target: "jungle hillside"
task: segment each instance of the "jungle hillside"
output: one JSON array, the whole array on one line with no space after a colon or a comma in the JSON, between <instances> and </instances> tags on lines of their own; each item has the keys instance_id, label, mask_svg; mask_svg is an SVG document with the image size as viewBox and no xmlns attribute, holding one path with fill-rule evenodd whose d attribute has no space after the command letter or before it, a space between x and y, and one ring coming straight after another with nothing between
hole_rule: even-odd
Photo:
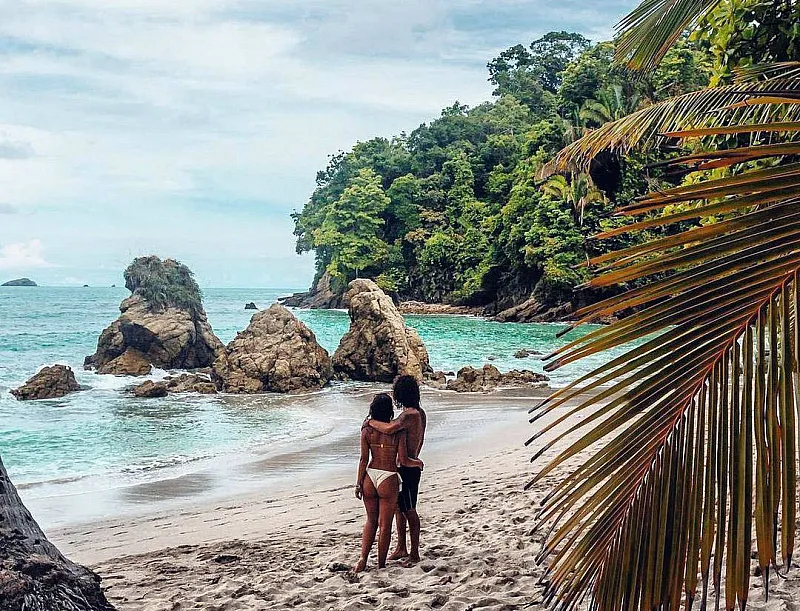
<instances>
[{"instance_id":1,"label":"jungle hillside","mask_svg":"<svg viewBox=\"0 0 800 611\"><path fill-rule=\"evenodd\" d=\"M317 272L308 299L324 291L328 298L316 301L316 307L332 307L348 282L357 277L371 277L400 300L463 305L502 320L559 320L619 289L596 290L581 287L588 278L587 259L659 236L658 228L599 242L590 237L625 223L609 215L617 202L628 202L650 191L677 185L685 176L650 170L649 165L670 155L670 150L598 155L587 171L552 174L547 163L564 147L606 123L663 100L708 86L714 78L714 51L709 34L680 39L656 70L644 76L631 74L613 62L615 46L612 42L593 43L578 33L550 32L532 43L514 45L488 62L488 78L493 87L493 99L472 108L455 102L434 119L408 132L355 143L351 150L332 154L328 166L317 173L315 190L301 211L293 213L297 253L314 252Z\"/></svg>"}]
</instances>

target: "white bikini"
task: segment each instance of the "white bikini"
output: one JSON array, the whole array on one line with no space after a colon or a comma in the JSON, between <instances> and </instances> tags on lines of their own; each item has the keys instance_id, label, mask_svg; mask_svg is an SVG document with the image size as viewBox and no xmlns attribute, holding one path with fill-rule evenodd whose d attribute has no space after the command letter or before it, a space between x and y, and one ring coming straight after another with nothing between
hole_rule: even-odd
<instances>
[{"instance_id":1,"label":"white bikini","mask_svg":"<svg viewBox=\"0 0 800 611\"><path fill-rule=\"evenodd\" d=\"M397 475L399 480L400 488L402 488L402 481L399 476L398 472L388 471L379 469L371 468L367 468L367 474L372 481L376 489L377 490L382 482L393 476Z\"/></svg>"},{"instance_id":2,"label":"white bikini","mask_svg":"<svg viewBox=\"0 0 800 611\"><path fill-rule=\"evenodd\" d=\"M389 471L373 468L367 468L367 474L373 483L376 490L379 488L380 484L389 478L396 475L398 478L399 490L402 490L402 479L397 471ZM386 446L383 443L375 444L382 448Z\"/></svg>"}]
</instances>

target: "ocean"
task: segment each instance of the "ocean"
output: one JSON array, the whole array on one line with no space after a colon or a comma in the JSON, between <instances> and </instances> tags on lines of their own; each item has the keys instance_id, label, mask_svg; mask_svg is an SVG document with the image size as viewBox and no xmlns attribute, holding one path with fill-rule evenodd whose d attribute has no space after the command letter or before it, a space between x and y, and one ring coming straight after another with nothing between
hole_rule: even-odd
<instances>
[{"instance_id":1,"label":"ocean","mask_svg":"<svg viewBox=\"0 0 800 611\"><path fill-rule=\"evenodd\" d=\"M130 293L124 288L0 287L0 455L10 475L38 519L49 526L101 518L128 508L193 494L225 494L255 489L270 463L255 471L244 468L256 457L286 466L280 458L314 447L316 461L357 461L356 449L338 442L352 437L365 413L368 399L381 385L339 383L318 392L304 395L216 396L177 395L159 399L135 399L124 390L136 380L83 371L83 357L94 352L99 333L119 315L118 304ZM522 347L547 352L570 338L555 339L561 325L498 323L467 316L408 316L407 324L418 331L429 351L432 365L436 370L455 371L464 365L481 366L489 361L503 371L517 367L541 371L543 363L534 357L518 360L512 355ZM204 289L204 306L213 329L225 344L246 327L253 312L243 309L249 300L264 308L291 289L218 289ZM70 364L84 390L57 400L18 402L9 392L47 364ZM313 330L322 346L332 353L350 324L345 311L297 310L295 314ZM553 386L560 386L610 357L604 354L550 374ZM458 418L466 426L490 426L493 415L470 409L466 402ZM432 438L448 439L447 417L443 409L437 434L435 416ZM171 487L163 482L175 482L169 494L153 492ZM162 378L167 372L155 371L150 377Z\"/></svg>"}]
</instances>

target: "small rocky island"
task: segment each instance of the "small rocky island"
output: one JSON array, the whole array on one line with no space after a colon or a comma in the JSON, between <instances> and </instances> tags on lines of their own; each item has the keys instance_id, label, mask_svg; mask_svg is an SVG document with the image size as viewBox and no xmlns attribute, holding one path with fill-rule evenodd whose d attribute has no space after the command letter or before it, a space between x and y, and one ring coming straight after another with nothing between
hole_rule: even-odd
<instances>
[{"instance_id":1,"label":"small rocky island","mask_svg":"<svg viewBox=\"0 0 800 611\"><path fill-rule=\"evenodd\" d=\"M32 377L22 386L9 392L20 401L59 398L82 389L77 382L71 367L57 364L42 369Z\"/></svg>"},{"instance_id":2,"label":"small rocky island","mask_svg":"<svg viewBox=\"0 0 800 611\"><path fill-rule=\"evenodd\" d=\"M223 348L222 342L217 338L208 322L202 304L202 294L189 268L174 260L148 256L136 258L124 272L126 287L133 293L120 304L121 316L100 334L95 354L86 357L84 367L103 373L121 375L147 375L153 366L165 369L191 369L211 366Z\"/></svg>"},{"instance_id":3,"label":"small rocky island","mask_svg":"<svg viewBox=\"0 0 800 611\"><path fill-rule=\"evenodd\" d=\"M0 285L5 287L8 286L12 286L33 287L37 286L36 282L28 278L20 278L18 279L14 279L6 282Z\"/></svg>"}]
</instances>

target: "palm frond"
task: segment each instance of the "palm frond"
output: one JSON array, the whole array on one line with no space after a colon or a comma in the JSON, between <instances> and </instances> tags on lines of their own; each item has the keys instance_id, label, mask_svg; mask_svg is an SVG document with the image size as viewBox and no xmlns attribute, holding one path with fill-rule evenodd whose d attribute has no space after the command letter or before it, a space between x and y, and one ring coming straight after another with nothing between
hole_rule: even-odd
<instances>
[{"instance_id":1,"label":"palm frond","mask_svg":"<svg viewBox=\"0 0 800 611\"><path fill-rule=\"evenodd\" d=\"M739 107L732 105L761 96L766 92L787 97L800 94L800 79L783 79L778 80L705 89L686 94L646 107L618 120L606 123L563 149L548 166L549 172L588 170L589 162L602 151L609 150L625 153L635 148L651 148L666 141L667 135L680 130L718 127L751 122L760 124L793 122L800 119L800 104L750 104Z\"/></svg>"},{"instance_id":2,"label":"palm frond","mask_svg":"<svg viewBox=\"0 0 800 611\"><path fill-rule=\"evenodd\" d=\"M779 78L796 78L800 77L800 62L796 61L787 61L785 62L776 62L750 65L752 66L738 67L734 71L736 82L742 83Z\"/></svg>"},{"instance_id":3,"label":"palm frond","mask_svg":"<svg viewBox=\"0 0 800 611\"><path fill-rule=\"evenodd\" d=\"M549 355L548 371L607 349L633 343L629 350L550 396L532 411L531 422L544 422L528 444L540 444L532 460L557 452L528 483L534 485L588 449L590 455L543 499L537 519L550 533L539 559L548 563L545 603L563 610L575 609L587 595L599 611L638 609L676 609L701 595L704 609L711 589L729 610L748 601L751 553L756 550L766 589L770 570L792 562L796 529L797 366L800 345L800 163L786 163L651 194L618 211L629 217L657 211L671 204L691 204L688 209L641 220L597 236L603 238L658 224L669 224L710 214L737 212L715 224L694 227L654 241L596 257L589 263L603 266L588 286L598 287L652 278L656 280L578 311L579 323L632 308L635 314L580 337ZM781 142L768 148L755 146L686 156L669 163L686 164L726 159L733 164L769 156L779 160L795 154L796 144ZM672 138L697 138L697 130L673 131ZM784 121L778 130L795 135L800 125ZM557 411L571 400L578 403L562 413ZM724 127L701 135L731 133ZM758 132L764 124L753 123L749 132Z\"/></svg>"},{"instance_id":4,"label":"palm frond","mask_svg":"<svg viewBox=\"0 0 800 611\"><path fill-rule=\"evenodd\" d=\"M618 33L616 51L617 60L635 70L653 70L669 49L686 29L697 22L706 14L720 4L721 0L645 0L617 24Z\"/></svg>"}]
</instances>

